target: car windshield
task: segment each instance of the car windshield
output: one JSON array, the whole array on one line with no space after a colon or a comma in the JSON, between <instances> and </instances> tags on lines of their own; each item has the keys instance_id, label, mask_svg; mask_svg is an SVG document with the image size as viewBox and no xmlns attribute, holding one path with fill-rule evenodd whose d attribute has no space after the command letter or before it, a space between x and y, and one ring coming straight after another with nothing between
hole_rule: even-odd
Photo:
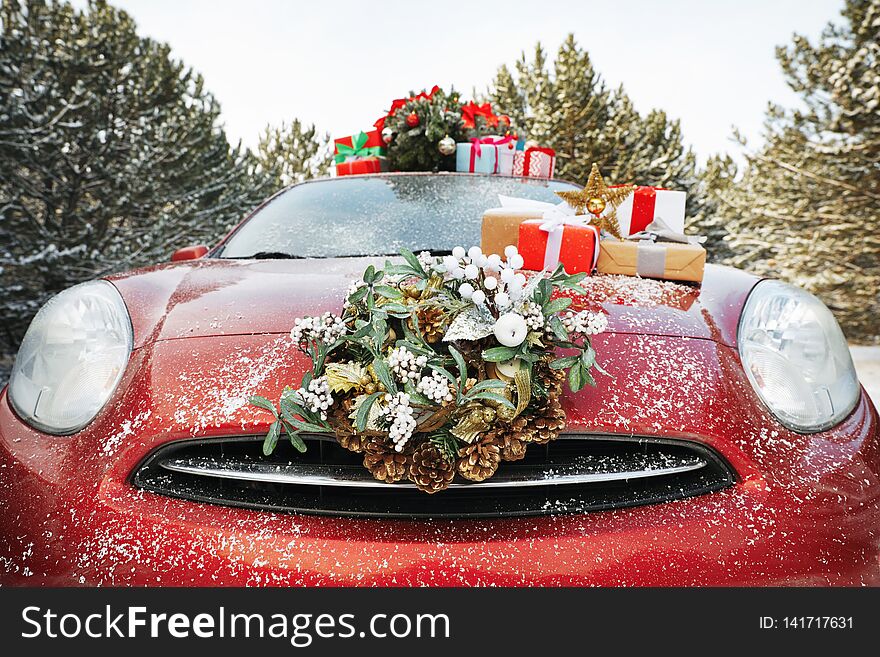
<instances>
[{"instance_id":1,"label":"car windshield","mask_svg":"<svg viewBox=\"0 0 880 657\"><path fill-rule=\"evenodd\" d=\"M443 174L409 175L388 174L362 177L342 177L315 181L293 187L282 193L252 215L225 243L217 255L223 258L278 257L335 257L397 254L402 246L414 251L427 250L437 253L450 250L457 245L479 244L482 215L486 209L498 206L498 194L558 203L557 190L576 189L574 185L562 181L492 176Z\"/></svg>"}]
</instances>

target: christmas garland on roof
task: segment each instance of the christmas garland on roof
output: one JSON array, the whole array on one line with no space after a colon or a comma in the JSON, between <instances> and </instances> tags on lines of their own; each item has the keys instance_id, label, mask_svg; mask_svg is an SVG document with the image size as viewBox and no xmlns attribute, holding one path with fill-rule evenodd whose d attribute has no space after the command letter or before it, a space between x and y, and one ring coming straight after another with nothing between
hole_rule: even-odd
<instances>
[{"instance_id":1,"label":"christmas garland on roof","mask_svg":"<svg viewBox=\"0 0 880 657\"><path fill-rule=\"evenodd\" d=\"M590 337L605 330L608 322L602 313L568 311L571 300L557 291L585 292L578 284L586 274L568 275L560 265L554 272L521 273L522 259L514 247L507 247L505 258L459 247L443 258L403 251L401 263L386 262L381 270L371 265L346 293L342 315L298 318L290 335L297 348L310 356L313 365L296 388L286 388L277 406L263 396L252 397L251 402L276 416L263 444L264 454L271 454L283 432L300 452L307 449L299 434L332 434L345 449L363 454L363 463L376 479L391 484L408 479L423 492L434 493L447 488L457 475L473 482L491 478L501 462L522 459L528 444L554 441L567 423L560 399L565 381L573 392L594 383L590 370L598 367ZM559 357L557 349L569 350Z\"/></svg>"},{"instance_id":2,"label":"christmas garland on roof","mask_svg":"<svg viewBox=\"0 0 880 657\"><path fill-rule=\"evenodd\" d=\"M492 135L515 135L515 130L508 116L495 114L490 103L463 102L456 91L447 92L435 85L430 92L424 91L393 101L387 113L375 122L374 126L380 132L387 147L388 165L394 171L455 171L455 143Z\"/></svg>"}]
</instances>

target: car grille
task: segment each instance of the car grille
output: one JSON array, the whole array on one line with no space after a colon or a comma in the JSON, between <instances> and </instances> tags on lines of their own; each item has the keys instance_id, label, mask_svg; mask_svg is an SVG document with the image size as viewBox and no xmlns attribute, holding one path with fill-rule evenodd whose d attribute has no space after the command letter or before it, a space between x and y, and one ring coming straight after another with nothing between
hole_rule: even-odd
<instances>
[{"instance_id":1,"label":"car grille","mask_svg":"<svg viewBox=\"0 0 880 657\"><path fill-rule=\"evenodd\" d=\"M423 494L407 481L391 485L376 481L361 463L361 456L344 449L333 440L317 436L303 436L309 448L305 454L298 453L287 443L280 442L272 457L262 456L259 436L173 442L154 451L133 474L133 485L151 492L194 501L274 511L342 516L422 518L502 517L586 512L665 502L719 490L734 484L735 475L722 459L709 448L688 441L599 435L565 434L547 445L530 445L524 460L502 463L495 475L482 483L469 483L458 478L449 489L434 495Z\"/></svg>"}]
</instances>

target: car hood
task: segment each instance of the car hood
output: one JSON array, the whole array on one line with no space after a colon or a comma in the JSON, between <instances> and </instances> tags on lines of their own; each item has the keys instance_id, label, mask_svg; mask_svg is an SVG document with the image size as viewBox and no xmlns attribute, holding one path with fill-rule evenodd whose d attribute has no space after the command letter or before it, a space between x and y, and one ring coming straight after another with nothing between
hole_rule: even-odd
<instances>
[{"instance_id":1,"label":"car hood","mask_svg":"<svg viewBox=\"0 0 880 657\"><path fill-rule=\"evenodd\" d=\"M296 317L339 311L347 287L369 264L382 265L384 258L337 258L316 260L233 260L209 259L163 265L109 277L123 297L131 315L136 348L155 341L202 337L276 333L288 333ZM632 277L598 275L584 279L588 294L575 299L575 308L590 308L608 314L610 332L708 339L733 346L736 338L736 328L745 298L758 279L737 269L708 265L702 286Z\"/></svg>"}]
</instances>

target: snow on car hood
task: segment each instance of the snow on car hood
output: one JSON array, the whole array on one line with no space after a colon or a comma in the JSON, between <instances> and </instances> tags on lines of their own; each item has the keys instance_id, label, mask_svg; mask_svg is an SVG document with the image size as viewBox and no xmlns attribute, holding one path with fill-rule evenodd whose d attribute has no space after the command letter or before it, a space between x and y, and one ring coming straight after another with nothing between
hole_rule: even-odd
<instances>
[{"instance_id":1,"label":"snow on car hood","mask_svg":"<svg viewBox=\"0 0 880 657\"><path fill-rule=\"evenodd\" d=\"M335 258L318 260L233 260L209 259L164 265L113 276L108 279L119 289L131 314L137 347L156 341L200 337L289 332L296 317L330 311L339 312L349 282L359 277L368 264L383 265L383 258ZM589 294L575 298L573 308L589 308L607 313L610 332L709 339L732 346L735 342L738 319L746 296L758 279L735 269L708 265L702 286L632 277L600 275L589 277L583 282Z\"/></svg>"}]
</instances>

